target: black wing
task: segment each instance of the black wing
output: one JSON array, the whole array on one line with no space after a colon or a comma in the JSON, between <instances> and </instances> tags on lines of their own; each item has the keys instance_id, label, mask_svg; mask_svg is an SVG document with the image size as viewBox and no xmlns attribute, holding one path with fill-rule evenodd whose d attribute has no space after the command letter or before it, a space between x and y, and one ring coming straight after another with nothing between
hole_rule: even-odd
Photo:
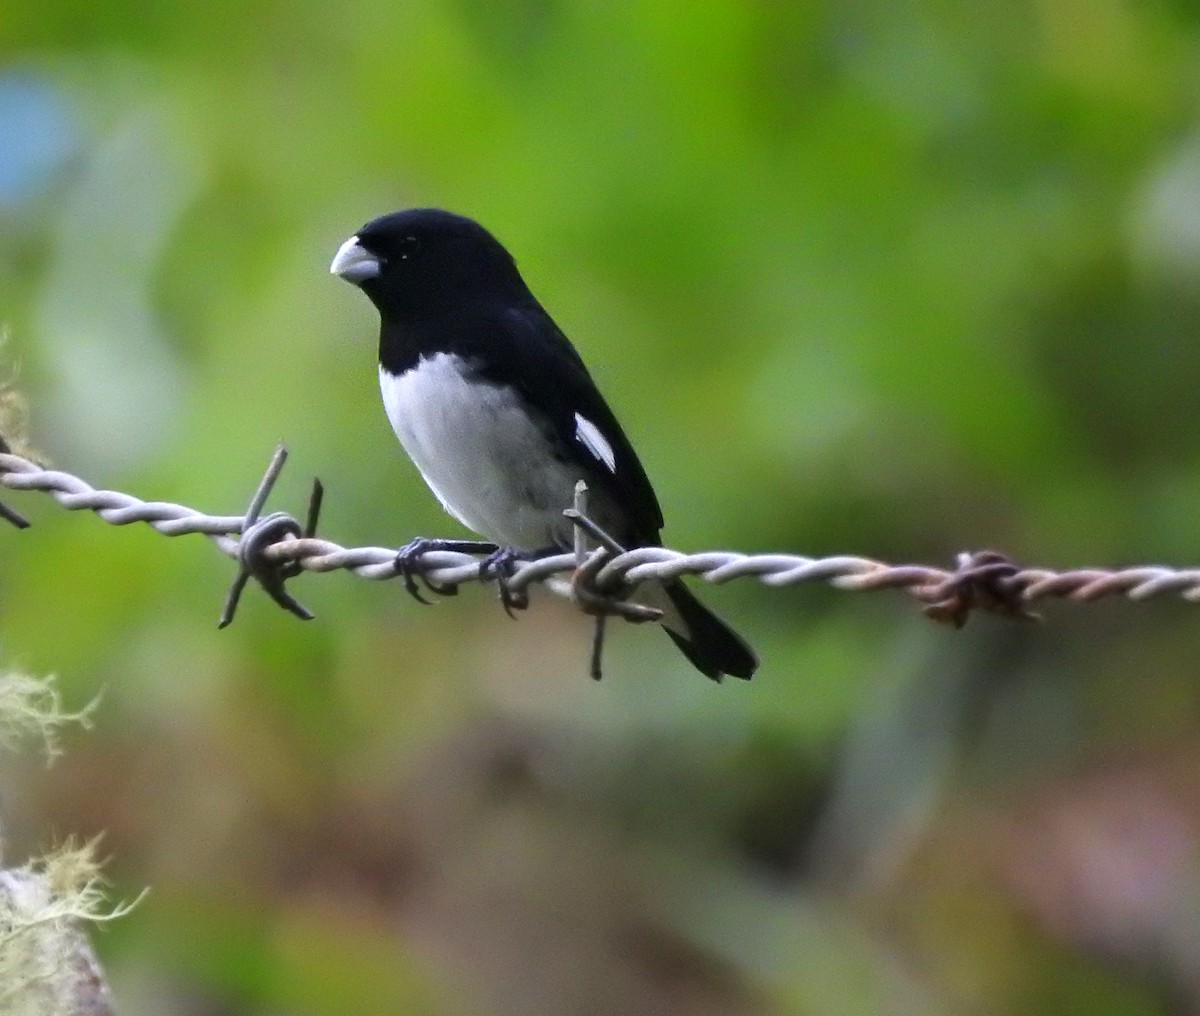
<instances>
[{"instance_id":1,"label":"black wing","mask_svg":"<svg viewBox=\"0 0 1200 1016\"><path fill-rule=\"evenodd\" d=\"M658 500L638 456L571 343L538 303L526 306L502 308L487 313L483 328L469 329L475 341L487 346L473 362L483 380L513 387L548 424L559 447L585 470L590 482L598 484L625 512L629 531L620 537L640 545L657 544L663 519Z\"/></svg>"}]
</instances>

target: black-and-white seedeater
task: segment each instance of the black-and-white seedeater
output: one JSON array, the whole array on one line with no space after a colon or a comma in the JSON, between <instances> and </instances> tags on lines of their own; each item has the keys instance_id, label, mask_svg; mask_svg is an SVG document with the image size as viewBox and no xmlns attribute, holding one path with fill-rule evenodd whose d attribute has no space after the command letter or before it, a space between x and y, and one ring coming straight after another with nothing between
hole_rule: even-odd
<instances>
[{"instance_id":1,"label":"black-and-white seedeater","mask_svg":"<svg viewBox=\"0 0 1200 1016\"><path fill-rule=\"evenodd\" d=\"M435 209L412 209L372 219L339 247L329 270L363 290L380 313L379 376L386 413L399 441L447 512L488 541L526 554L566 550L573 545L573 526L562 512L573 504L575 484L582 478L588 485L588 514L624 547L659 546L663 518L655 492L636 453L573 346L527 287L510 253L486 230L470 218ZM664 610L663 627L693 665L710 678L753 676L758 660L746 642L691 594L678 579L650 590L645 599Z\"/></svg>"}]
</instances>

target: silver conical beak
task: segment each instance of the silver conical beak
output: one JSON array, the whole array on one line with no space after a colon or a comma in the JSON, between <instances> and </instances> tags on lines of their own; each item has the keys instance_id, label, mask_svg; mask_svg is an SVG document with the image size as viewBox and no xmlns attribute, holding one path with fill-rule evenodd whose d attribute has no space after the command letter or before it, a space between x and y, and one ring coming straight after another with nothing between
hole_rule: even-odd
<instances>
[{"instance_id":1,"label":"silver conical beak","mask_svg":"<svg viewBox=\"0 0 1200 1016\"><path fill-rule=\"evenodd\" d=\"M354 284L358 284L378 276L383 268L380 259L361 245L357 235L346 240L339 248L330 266L330 272Z\"/></svg>"}]
</instances>

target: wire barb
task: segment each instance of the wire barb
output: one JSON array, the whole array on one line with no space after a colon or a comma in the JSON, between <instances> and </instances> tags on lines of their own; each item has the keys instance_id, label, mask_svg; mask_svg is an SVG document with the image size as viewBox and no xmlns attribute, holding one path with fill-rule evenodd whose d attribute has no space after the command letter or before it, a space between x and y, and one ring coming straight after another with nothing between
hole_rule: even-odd
<instances>
[{"instance_id":1,"label":"wire barb","mask_svg":"<svg viewBox=\"0 0 1200 1016\"><path fill-rule=\"evenodd\" d=\"M0 502L0 517L11 524L18 529L23 529L30 528L31 524L30 521L3 502Z\"/></svg>"},{"instance_id":2,"label":"wire barb","mask_svg":"<svg viewBox=\"0 0 1200 1016\"><path fill-rule=\"evenodd\" d=\"M594 634L589 666L589 675L595 682L602 679L602 661L606 627L606 614L596 613L594 617ZM588 551L585 527L581 524L576 524L573 531L573 547L576 567L574 576L578 576L583 572L587 559ZM588 486L581 478L575 484L573 508L563 513L573 522L586 519ZM574 592L577 598L580 590L575 587Z\"/></svg>"},{"instance_id":3,"label":"wire barb","mask_svg":"<svg viewBox=\"0 0 1200 1016\"><path fill-rule=\"evenodd\" d=\"M254 578L278 605L303 620L311 620L315 616L289 593L285 586L286 580L299 574L300 566L297 560L271 560L266 551L289 540L314 537L323 498L323 487L319 480L314 480L305 529L290 515L278 511L260 519L260 514L286 462L288 453L285 445L279 444L246 512L237 545L238 570L230 586L217 628L223 629L232 623L243 592L250 578Z\"/></svg>"},{"instance_id":4,"label":"wire barb","mask_svg":"<svg viewBox=\"0 0 1200 1016\"><path fill-rule=\"evenodd\" d=\"M959 554L957 559L958 569L946 580L938 584L926 594L935 600L924 608L925 615L938 622L950 624L957 629L964 626L971 612L978 609L1025 621L1041 621L1041 616L1029 610L1022 601L1020 589L1011 581L1022 570L1008 558L995 550Z\"/></svg>"},{"instance_id":5,"label":"wire barb","mask_svg":"<svg viewBox=\"0 0 1200 1016\"><path fill-rule=\"evenodd\" d=\"M590 675L597 681L601 678L601 661L606 617L616 615L636 624L661 620L664 611L628 600L636 585L619 578L604 580L601 574L612 559L626 553L625 549L599 525L586 514L587 486L582 480L576 484L574 505L562 513L575 525L574 554L575 568L570 580L571 596L580 609L596 619ZM586 536L590 536L602 545L600 549L588 553Z\"/></svg>"}]
</instances>

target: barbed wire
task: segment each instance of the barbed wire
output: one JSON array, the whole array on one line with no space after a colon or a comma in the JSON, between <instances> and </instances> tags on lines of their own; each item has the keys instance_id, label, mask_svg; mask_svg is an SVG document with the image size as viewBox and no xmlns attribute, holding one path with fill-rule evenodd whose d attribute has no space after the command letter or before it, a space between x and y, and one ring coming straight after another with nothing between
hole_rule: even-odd
<instances>
[{"instance_id":1,"label":"barbed wire","mask_svg":"<svg viewBox=\"0 0 1200 1016\"><path fill-rule=\"evenodd\" d=\"M401 577L417 598L414 575L436 594L453 595L466 582L499 580L506 606L527 606L529 587L540 584L599 618L612 614L634 621L656 620L660 613L631 600L639 583L691 575L716 584L750 577L771 588L816 581L850 593L898 588L922 603L927 616L960 627L973 610L982 610L1024 620L1036 619L1028 605L1048 598L1087 603L1113 595L1136 601L1169 595L1200 603L1200 568L1146 566L1117 569L1085 568L1062 570L1023 568L996 551L960 553L951 569L925 565L897 565L859 556L841 555L817 558L790 554L747 554L720 550L688 554L663 547L620 548L587 517L583 490L567 514L578 527L575 551L528 560L515 557L508 568L489 568L475 555L459 550L407 548L345 547L315 535L323 491L315 480L305 525L283 511L259 517L286 459L286 448L279 446L245 514L214 516L174 502L143 500L123 492L95 488L81 478L10 453L0 453L0 485L11 490L45 492L67 511L88 510L114 526L144 523L166 536L201 534L240 565L219 624L231 622L242 590L252 577L284 608L305 619L313 616L286 591L285 582L300 573L345 570L372 581ZM2 504L0 516L22 529L28 521ZM601 544L594 550L585 546L585 533Z\"/></svg>"}]
</instances>

